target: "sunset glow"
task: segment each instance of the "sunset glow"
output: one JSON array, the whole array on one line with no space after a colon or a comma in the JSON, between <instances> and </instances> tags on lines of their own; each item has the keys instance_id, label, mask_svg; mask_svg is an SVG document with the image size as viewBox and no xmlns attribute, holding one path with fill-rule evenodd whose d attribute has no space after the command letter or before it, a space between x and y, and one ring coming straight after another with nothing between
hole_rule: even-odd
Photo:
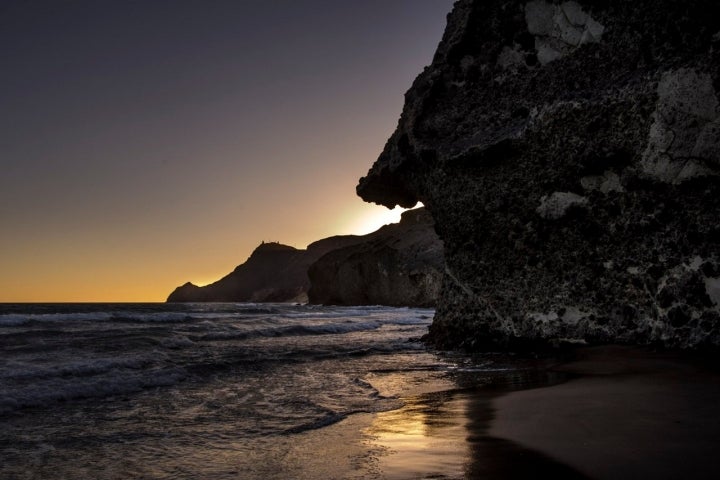
<instances>
[{"instance_id":1,"label":"sunset glow","mask_svg":"<svg viewBox=\"0 0 720 480\"><path fill-rule=\"evenodd\" d=\"M170 2L13 2L4 5L0 41L8 54L0 58L0 100L5 120L0 120L0 225L0 302L71 301L163 301L174 288L188 281L209 284L245 261L260 241L277 241L299 248L332 235L367 232L399 218L399 212L363 203L355 194L355 186L380 153L401 112L404 93L417 73L430 62L453 0L398 0L390 2L195 2L181 0Z\"/></svg>"},{"instance_id":2,"label":"sunset glow","mask_svg":"<svg viewBox=\"0 0 720 480\"><path fill-rule=\"evenodd\" d=\"M380 206L375 206L372 210L362 214L350 226L350 233L358 235L364 235L375 231L385 225L399 222L402 214L402 213L410 209L401 208L396 206L393 210ZM418 203L414 208L422 207L422 203Z\"/></svg>"}]
</instances>

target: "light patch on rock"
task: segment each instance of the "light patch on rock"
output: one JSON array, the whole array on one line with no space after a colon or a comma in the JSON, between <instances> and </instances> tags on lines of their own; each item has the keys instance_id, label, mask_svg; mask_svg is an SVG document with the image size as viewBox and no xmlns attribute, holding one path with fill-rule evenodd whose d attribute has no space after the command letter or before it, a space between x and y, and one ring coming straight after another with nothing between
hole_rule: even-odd
<instances>
[{"instance_id":1,"label":"light patch on rock","mask_svg":"<svg viewBox=\"0 0 720 480\"><path fill-rule=\"evenodd\" d=\"M720 306L720 278L705 278L705 289L707 294L711 300L716 306Z\"/></svg>"},{"instance_id":2,"label":"light patch on rock","mask_svg":"<svg viewBox=\"0 0 720 480\"><path fill-rule=\"evenodd\" d=\"M692 157L704 159L712 165L716 167L720 166L720 116L703 127L699 135L691 154Z\"/></svg>"},{"instance_id":3,"label":"light patch on rock","mask_svg":"<svg viewBox=\"0 0 720 480\"><path fill-rule=\"evenodd\" d=\"M390 276L389 275L387 270L381 262L378 262L377 265L379 271L382 276L386 277Z\"/></svg>"},{"instance_id":4,"label":"light patch on rock","mask_svg":"<svg viewBox=\"0 0 720 480\"><path fill-rule=\"evenodd\" d=\"M586 312L576 307L570 306L572 307L566 307L563 315L562 316L563 321L568 324L573 326L578 324L580 320L586 318L592 313Z\"/></svg>"},{"instance_id":5,"label":"light patch on rock","mask_svg":"<svg viewBox=\"0 0 720 480\"><path fill-rule=\"evenodd\" d=\"M625 190L620 181L620 177L615 173L608 170L601 175L595 176L588 176L581 178L580 182L584 189L590 191L599 191L606 194L610 192L624 192Z\"/></svg>"},{"instance_id":6,"label":"light patch on rock","mask_svg":"<svg viewBox=\"0 0 720 480\"><path fill-rule=\"evenodd\" d=\"M536 47L538 61L543 65L563 57L566 53L564 52L565 48L563 44L556 39L548 37L549 38L536 37L535 44L535 49Z\"/></svg>"},{"instance_id":7,"label":"light patch on rock","mask_svg":"<svg viewBox=\"0 0 720 480\"><path fill-rule=\"evenodd\" d=\"M468 69L476 63L475 58L469 55L465 55L461 60L460 64L463 71L463 72L467 72Z\"/></svg>"},{"instance_id":8,"label":"light patch on rock","mask_svg":"<svg viewBox=\"0 0 720 480\"><path fill-rule=\"evenodd\" d=\"M549 119L563 115L568 115L570 112L582 110L588 107L588 102L574 100L572 101L557 101L538 107L533 107L529 114L527 128L543 128L543 123Z\"/></svg>"},{"instance_id":9,"label":"light patch on rock","mask_svg":"<svg viewBox=\"0 0 720 480\"><path fill-rule=\"evenodd\" d=\"M535 36L535 46L539 63L544 65L565 56L584 44L600 42L605 29L606 28L585 12L577 2L568 1L558 5L541 0L533 0L525 5L525 16L528 32Z\"/></svg>"},{"instance_id":10,"label":"light patch on rock","mask_svg":"<svg viewBox=\"0 0 720 480\"><path fill-rule=\"evenodd\" d=\"M662 308L656 301L657 297L667 286L675 281L688 275L689 273L698 272L706 260L697 255L690 258L685 262L678 265L670 269L658 280L657 287L654 293L647 292L653 300L656 311L662 316L666 316L668 311L678 303L676 302L666 308ZM711 278L706 278L705 281L706 290L711 298L713 298L708 287L708 280L714 280Z\"/></svg>"},{"instance_id":11,"label":"light patch on rock","mask_svg":"<svg viewBox=\"0 0 720 480\"><path fill-rule=\"evenodd\" d=\"M667 271L665 275L660 278L658 284L656 294L662 291L667 285L669 279L679 277L683 275L687 272L697 272L704 261L701 256L695 256L690 258L688 262L681 264Z\"/></svg>"},{"instance_id":12,"label":"light patch on rock","mask_svg":"<svg viewBox=\"0 0 720 480\"><path fill-rule=\"evenodd\" d=\"M558 339L558 343L560 344L581 345L586 345L588 344L586 340L582 338L570 338L564 337Z\"/></svg>"},{"instance_id":13,"label":"light patch on rock","mask_svg":"<svg viewBox=\"0 0 720 480\"><path fill-rule=\"evenodd\" d=\"M520 65L524 65L524 56L520 50L520 46L516 44L512 48L505 46L498 57L497 63L501 68L506 69L514 70Z\"/></svg>"},{"instance_id":14,"label":"light patch on rock","mask_svg":"<svg viewBox=\"0 0 720 480\"><path fill-rule=\"evenodd\" d=\"M562 313L554 312L545 313L539 312L529 312L525 315L526 325L526 330L531 330L527 332L545 339L553 337L558 325L562 324L575 327L582 321L587 319L590 313L582 310L574 306L564 307ZM562 343L566 342L575 343L585 343L582 338L563 337L555 339Z\"/></svg>"},{"instance_id":15,"label":"light patch on rock","mask_svg":"<svg viewBox=\"0 0 720 480\"><path fill-rule=\"evenodd\" d=\"M564 13L565 18L571 25L576 26L585 26L589 19L592 20L587 13L583 11L580 5L573 1L569 1L564 3L560 6L560 10ZM556 12L556 16L557 16L559 12Z\"/></svg>"},{"instance_id":16,"label":"light patch on rock","mask_svg":"<svg viewBox=\"0 0 720 480\"><path fill-rule=\"evenodd\" d=\"M691 271L698 271L699 269L705 261L702 257L701 257L697 255L691 258L687 265L687 269Z\"/></svg>"},{"instance_id":17,"label":"light patch on rock","mask_svg":"<svg viewBox=\"0 0 720 480\"><path fill-rule=\"evenodd\" d=\"M648 142L641 161L642 170L647 175L663 182L678 184L690 178L717 173L709 167L720 167L720 115L718 98L714 89L711 76L706 73L699 73L691 69L680 69L664 73L658 85L658 100L648 136Z\"/></svg>"},{"instance_id":18,"label":"light patch on rock","mask_svg":"<svg viewBox=\"0 0 720 480\"><path fill-rule=\"evenodd\" d=\"M556 312L546 313L539 313L533 312L526 315L528 319L538 323L546 323L558 321L559 317Z\"/></svg>"},{"instance_id":19,"label":"light patch on rock","mask_svg":"<svg viewBox=\"0 0 720 480\"><path fill-rule=\"evenodd\" d=\"M554 192L553 194L544 196L540 199L540 204L535 211L543 218L551 220L555 220L563 217L572 206L583 206L589 201L583 196L570 192Z\"/></svg>"}]
</instances>

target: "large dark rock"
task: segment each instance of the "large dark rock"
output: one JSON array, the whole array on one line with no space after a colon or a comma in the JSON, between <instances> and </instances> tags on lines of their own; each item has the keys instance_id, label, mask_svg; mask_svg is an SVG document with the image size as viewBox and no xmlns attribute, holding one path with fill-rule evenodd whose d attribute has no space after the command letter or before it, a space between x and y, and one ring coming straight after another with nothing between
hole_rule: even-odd
<instances>
[{"instance_id":1,"label":"large dark rock","mask_svg":"<svg viewBox=\"0 0 720 480\"><path fill-rule=\"evenodd\" d=\"M310 286L307 270L310 265L324 254L334 249L353 244L362 241L362 236L347 235L332 237L315 242L303 250L273 242L263 243L256 248L246 262L236 267L234 271L210 285L199 287L189 282L175 289L168 298L167 302L268 302L307 301L307 292Z\"/></svg>"},{"instance_id":2,"label":"large dark rock","mask_svg":"<svg viewBox=\"0 0 720 480\"><path fill-rule=\"evenodd\" d=\"M420 74L408 92L399 124L376 163L357 186L360 197L389 207L422 201L431 212L444 245L447 268L430 338L441 347L483 348L561 341L652 343L682 347L720 346L720 112L720 6L712 0L585 0L578 2L460 0L448 18L448 26L431 65Z\"/></svg>"},{"instance_id":3,"label":"large dark rock","mask_svg":"<svg viewBox=\"0 0 720 480\"><path fill-rule=\"evenodd\" d=\"M442 244L434 230L432 217L424 208L404 212L400 223L388 225L365 237L364 242L331 251L312 264L308 272L312 285L308 295L311 303L349 305L434 306L440 291L442 275L444 268Z\"/></svg>"},{"instance_id":4,"label":"large dark rock","mask_svg":"<svg viewBox=\"0 0 720 480\"><path fill-rule=\"evenodd\" d=\"M308 301L315 303L349 305L375 304L405 306L432 306L439 293L443 260L442 244L433 229L432 218L423 208L404 213L401 223L388 225L370 234L362 236L347 235L330 237L310 244L306 251L277 243L264 243L257 247L248 260L226 276L210 285L199 287L189 282L175 289L168 298L167 302L267 302ZM308 277L308 268L313 273Z\"/></svg>"}]
</instances>

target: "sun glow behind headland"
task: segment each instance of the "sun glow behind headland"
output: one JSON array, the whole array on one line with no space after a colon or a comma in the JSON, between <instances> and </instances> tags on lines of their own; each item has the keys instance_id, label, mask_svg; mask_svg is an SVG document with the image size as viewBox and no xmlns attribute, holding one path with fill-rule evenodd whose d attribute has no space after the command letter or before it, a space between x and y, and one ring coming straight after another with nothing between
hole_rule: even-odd
<instances>
[{"instance_id":1,"label":"sun glow behind headland","mask_svg":"<svg viewBox=\"0 0 720 480\"><path fill-rule=\"evenodd\" d=\"M318 233L311 238L312 242L334 235L365 235L376 231L386 225L400 222L402 212L425 206L419 202L411 209L396 207L392 209L373 204L363 203L358 203L352 211L346 210L342 216L342 220L336 223L328 223L335 226L326 232ZM190 276L190 282L199 287L207 286L219 280L230 272L233 265L231 261L220 268L207 267L203 270L194 272L195 276ZM300 249L306 248L305 242L298 243L281 235L276 239L281 243ZM245 263L241 254L234 265ZM254 239L254 248L263 239Z\"/></svg>"},{"instance_id":2,"label":"sun glow behind headland","mask_svg":"<svg viewBox=\"0 0 720 480\"><path fill-rule=\"evenodd\" d=\"M349 232L356 235L363 235L371 233L386 225L399 222L401 217L402 213L411 209L402 208L397 206L392 209L380 206L376 206L373 210L362 214L353 222L348 225ZM413 207L413 209L424 206L420 202Z\"/></svg>"},{"instance_id":3,"label":"sun glow behind headland","mask_svg":"<svg viewBox=\"0 0 720 480\"><path fill-rule=\"evenodd\" d=\"M0 55L0 103L8 121L0 130L0 225L0 302L162 302L175 287L190 281L200 286L217 280L247 259L264 238L302 249L312 242L337 235L364 234L399 219L400 211L363 203L354 193L359 178L367 172L395 127L403 105L403 93L433 57L454 0L395 0L384 2L330 2L317 0L269 2L206 2L201 9L196 1L152 2L103 2L80 0L46 8L51 2L2 2L2 43L13 55Z\"/></svg>"}]
</instances>

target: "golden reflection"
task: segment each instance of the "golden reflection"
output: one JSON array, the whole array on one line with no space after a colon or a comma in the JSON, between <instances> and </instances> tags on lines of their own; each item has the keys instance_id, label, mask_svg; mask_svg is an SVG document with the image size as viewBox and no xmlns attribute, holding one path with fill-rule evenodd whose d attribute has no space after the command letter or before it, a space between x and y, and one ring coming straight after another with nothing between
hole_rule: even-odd
<instances>
[{"instance_id":1,"label":"golden reflection","mask_svg":"<svg viewBox=\"0 0 720 480\"><path fill-rule=\"evenodd\" d=\"M401 409L384 412L379 413L377 419L368 432L374 436L385 438L390 437L404 439L411 437L412 440L424 439L427 435L427 428L426 421L427 415L418 399L413 399Z\"/></svg>"},{"instance_id":2,"label":"golden reflection","mask_svg":"<svg viewBox=\"0 0 720 480\"><path fill-rule=\"evenodd\" d=\"M386 479L441 477L446 478L462 478L469 455L466 439L467 433L466 400L464 396L445 391L423 394L403 399L405 405L400 409L377 414L372 424L365 431L371 445L379 451L385 452L378 458L380 469Z\"/></svg>"}]
</instances>

